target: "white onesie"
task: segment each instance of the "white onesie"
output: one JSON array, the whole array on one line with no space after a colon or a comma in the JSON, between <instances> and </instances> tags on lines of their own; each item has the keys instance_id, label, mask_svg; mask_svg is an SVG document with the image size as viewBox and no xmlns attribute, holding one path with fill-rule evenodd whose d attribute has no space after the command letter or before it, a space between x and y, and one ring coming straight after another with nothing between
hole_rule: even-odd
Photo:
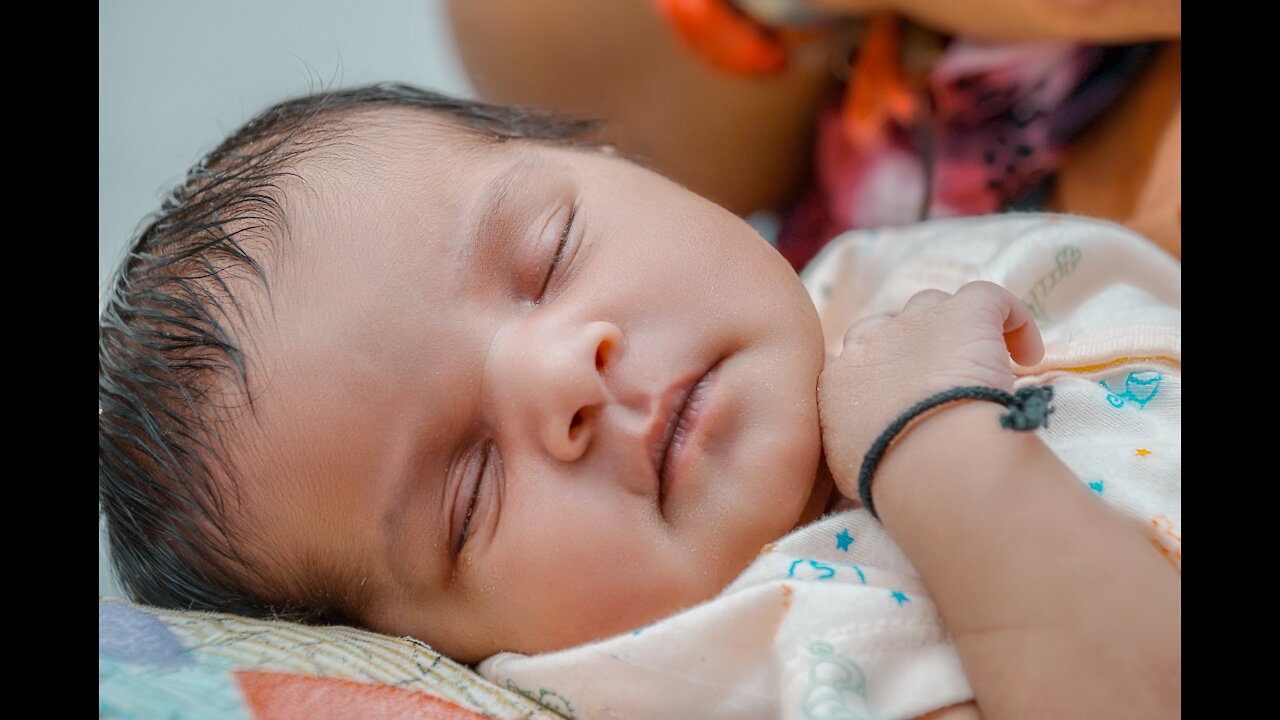
<instances>
[{"instance_id":1,"label":"white onesie","mask_svg":"<svg viewBox=\"0 0 1280 720\"><path fill-rule=\"evenodd\" d=\"M862 508L826 516L766 547L752 565L717 597L654 624L589 644L534 657L502 652L479 666L480 674L572 718L911 718L973 697L949 634L914 570L879 524ZM845 328L864 315L900 310L912 293L931 287L953 292L970 280L986 279L1008 288L1032 310L1045 341L1046 359L1033 368L1017 368L1016 387L1053 382L1055 411L1039 436L1092 491L1132 517L1180 573L1181 495L1181 265L1145 239L1106 221L1048 214L1025 214L942 220L889 230L852 232L830 243L801 276L821 314L829 354L839 353Z\"/></svg>"}]
</instances>

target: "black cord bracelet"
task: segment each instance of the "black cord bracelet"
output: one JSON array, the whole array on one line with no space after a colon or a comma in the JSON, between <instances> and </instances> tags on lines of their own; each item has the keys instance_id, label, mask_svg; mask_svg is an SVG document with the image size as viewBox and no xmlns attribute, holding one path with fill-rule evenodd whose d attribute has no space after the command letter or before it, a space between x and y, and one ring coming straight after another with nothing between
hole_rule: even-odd
<instances>
[{"instance_id":1,"label":"black cord bracelet","mask_svg":"<svg viewBox=\"0 0 1280 720\"><path fill-rule=\"evenodd\" d=\"M993 388L980 386L955 388L939 393L917 403L907 410L880 435L865 455L859 475L858 488L859 496L864 506L879 520L871 495L872 476L892 440L901 432L910 421L927 410L950 401L968 399L993 401L1011 409L1000 417L1000 426L1017 431L1027 431L1043 426L1048 428L1048 416L1054 409L1050 403L1052 399L1052 386L1026 386L1013 394Z\"/></svg>"}]
</instances>

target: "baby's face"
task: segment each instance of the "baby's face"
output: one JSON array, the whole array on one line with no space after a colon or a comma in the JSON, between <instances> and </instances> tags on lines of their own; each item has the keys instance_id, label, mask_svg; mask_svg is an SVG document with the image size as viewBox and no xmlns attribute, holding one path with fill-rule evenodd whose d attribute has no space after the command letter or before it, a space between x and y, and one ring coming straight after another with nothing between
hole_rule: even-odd
<instances>
[{"instance_id":1,"label":"baby's face","mask_svg":"<svg viewBox=\"0 0 1280 720\"><path fill-rule=\"evenodd\" d=\"M788 264L740 219L656 174L604 153L550 147L524 141L483 144L418 112L405 112L303 171L308 188L288 201L289 235L271 273L273 310L253 332L256 440L242 453L249 527L261 534L260 557L351 579L372 598L363 620L381 632L418 637L462 661L472 661L501 650L545 652L632 629L715 595L761 550L807 517L821 448L815 392L824 350L817 313Z\"/></svg>"}]
</instances>

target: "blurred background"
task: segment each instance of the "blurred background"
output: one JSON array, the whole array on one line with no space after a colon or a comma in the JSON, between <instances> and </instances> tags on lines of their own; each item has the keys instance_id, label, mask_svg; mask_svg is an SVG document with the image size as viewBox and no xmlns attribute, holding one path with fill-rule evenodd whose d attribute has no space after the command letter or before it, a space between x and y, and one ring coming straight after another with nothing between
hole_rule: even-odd
<instances>
[{"instance_id":1,"label":"blurred background","mask_svg":"<svg viewBox=\"0 0 1280 720\"><path fill-rule=\"evenodd\" d=\"M159 207L161 199L195 161L239 125L270 104L315 90L389 80L403 81L451 94L471 94L450 37L442 4L420 0L381 0L376 3L352 3L339 0L280 0L267 3L244 0L225 0L215 3L173 3L154 0L113 0L99 3L99 299L102 306L106 283L143 218ZM121 595L107 565L100 519L99 560L99 594Z\"/></svg>"}]
</instances>

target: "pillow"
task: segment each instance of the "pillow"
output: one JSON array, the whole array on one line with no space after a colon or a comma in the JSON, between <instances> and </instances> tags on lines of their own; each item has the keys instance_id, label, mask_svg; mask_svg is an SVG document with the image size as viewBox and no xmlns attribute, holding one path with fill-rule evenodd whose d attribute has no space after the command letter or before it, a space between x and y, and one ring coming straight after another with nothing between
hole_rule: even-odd
<instances>
[{"instance_id":1,"label":"pillow","mask_svg":"<svg viewBox=\"0 0 1280 720\"><path fill-rule=\"evenodd\" d=\"M416 640L388 636L347 627L315 627L293 623L250 619L230 614L167 610L132 603L122 598L99 597L99 716L129 718L241 718L256 720L325 720L329 718L426 718L444 720L474 720L478 718L561 719L531 700L532 691L500 688Z\"/></svg>"}]
</instances>

